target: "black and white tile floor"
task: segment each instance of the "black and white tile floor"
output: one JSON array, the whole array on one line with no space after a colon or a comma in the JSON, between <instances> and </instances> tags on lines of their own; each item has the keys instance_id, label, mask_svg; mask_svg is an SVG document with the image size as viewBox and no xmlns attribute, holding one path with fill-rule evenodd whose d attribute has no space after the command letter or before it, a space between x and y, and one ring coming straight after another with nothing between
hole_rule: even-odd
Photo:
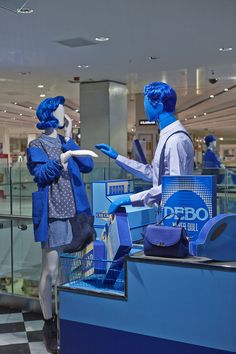
<instances>
[{"instance_id":1,"label":"black and white tile floor","mask_svg":"<svg viewBox=\"0 0 236 354\"><path fill-rule=\"evenodd\" d=\"M47 354L43 341L42 331L43 323L42 315L34 313L8 309L0 306L0 354Z\"/></svg>"}]
</instances>

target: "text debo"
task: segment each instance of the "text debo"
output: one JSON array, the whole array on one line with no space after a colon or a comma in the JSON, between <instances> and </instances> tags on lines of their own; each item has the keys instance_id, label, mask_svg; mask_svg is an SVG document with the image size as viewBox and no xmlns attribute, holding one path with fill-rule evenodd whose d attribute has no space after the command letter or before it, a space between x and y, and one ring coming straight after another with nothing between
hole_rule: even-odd
<instances>
[{"instance_id":1,"label":"text debo","mask_svg":"<svg viewBox=\"0 0 236 354\"><path fill-rule=\"evenodd\" d=\"M188 221L193 221L197 219L201 221L204 221L208 219L209 217L208 209L202 208L195 209L191 207L173 207L167 206L169 207L164 207L164 216L169 215L173 213L177 214L185 220ZM175 216L175 220L176 219L179 217ZM169 217L171 218L174 216L172 215Z\"/></svg>"}]
</instances>

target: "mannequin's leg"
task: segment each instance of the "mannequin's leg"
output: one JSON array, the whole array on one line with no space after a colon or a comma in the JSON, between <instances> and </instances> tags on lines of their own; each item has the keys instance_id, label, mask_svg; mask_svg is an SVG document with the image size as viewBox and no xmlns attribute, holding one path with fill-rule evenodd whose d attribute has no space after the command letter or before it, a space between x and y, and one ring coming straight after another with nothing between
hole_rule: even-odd
<instances>
[{"instance_id":1,"label":"mannequin's leg","mask_svg":"<svg viewBox=\"0 0 236 354\"><path fill-rule=\"evenodd\" d=\"M39 284L39 299L43 314L45 320L52 318L52 282L57 270L59 257L58 254L58 249L54 248L50 248L48 249L42 249L42 267L41 276Z\"/></svg>"},{"instance_id":2,"label":"mannequin's leg","mask_svg":"<svg viewBox=\"0 0 236 354\"><path fill-rule=\"evenodd\" d=\"M55 320L53 319L52 312L52 282L54 278L57 271L58 266L59 254L61 249L60 247L56 248L42 249L42 269L41 276L39 284L39 298L45 322L43 330L46 348L47 348L48 352L52 353L56 353L57 349L57 333Z\"/></svg>"}]
</instances>

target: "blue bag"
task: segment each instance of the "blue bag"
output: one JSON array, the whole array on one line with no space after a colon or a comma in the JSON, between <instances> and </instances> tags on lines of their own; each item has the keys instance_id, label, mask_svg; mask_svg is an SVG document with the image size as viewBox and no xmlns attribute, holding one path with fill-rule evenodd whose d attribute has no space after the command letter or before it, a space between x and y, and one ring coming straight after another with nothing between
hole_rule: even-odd
<instances>
[{"instance_id":1,"label":"blue bag","mask_svg":"<svg viewBox=\"0 0 236 354\"><path fill-rule=\"evenodd\" d=\"M189 242L186 231L183 227L179 226L180 216L178 219L176 226L166 226L160 225L164 219L172 214L167 215L157 224L148 225L144 232L144 254L148 256L164 257L173 258L183 258L189 255Z\"/></svg>"}]
</instances>

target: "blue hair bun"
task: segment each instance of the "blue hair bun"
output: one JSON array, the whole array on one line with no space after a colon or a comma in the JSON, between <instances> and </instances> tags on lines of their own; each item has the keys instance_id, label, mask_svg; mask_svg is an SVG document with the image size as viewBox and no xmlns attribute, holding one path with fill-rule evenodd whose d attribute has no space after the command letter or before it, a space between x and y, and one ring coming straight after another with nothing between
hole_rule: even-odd
<instances>
[{"instance_id":1,"label":"blue hair bun","mask_svg":"<svg viewBox=\"0 0 236 354\"><path fill-rule=\"evenodd\" d=\"M47 98L42 101L39 105L36 110L36 115L40 121L36 126L38 129L43 130L51 127L53 128L57 128L59 123L57 119L53 116L53 112L57 109L60 104L64 105L65 99L63 96L57 96L53 98Z\"/></svg>"}]
</instances>

